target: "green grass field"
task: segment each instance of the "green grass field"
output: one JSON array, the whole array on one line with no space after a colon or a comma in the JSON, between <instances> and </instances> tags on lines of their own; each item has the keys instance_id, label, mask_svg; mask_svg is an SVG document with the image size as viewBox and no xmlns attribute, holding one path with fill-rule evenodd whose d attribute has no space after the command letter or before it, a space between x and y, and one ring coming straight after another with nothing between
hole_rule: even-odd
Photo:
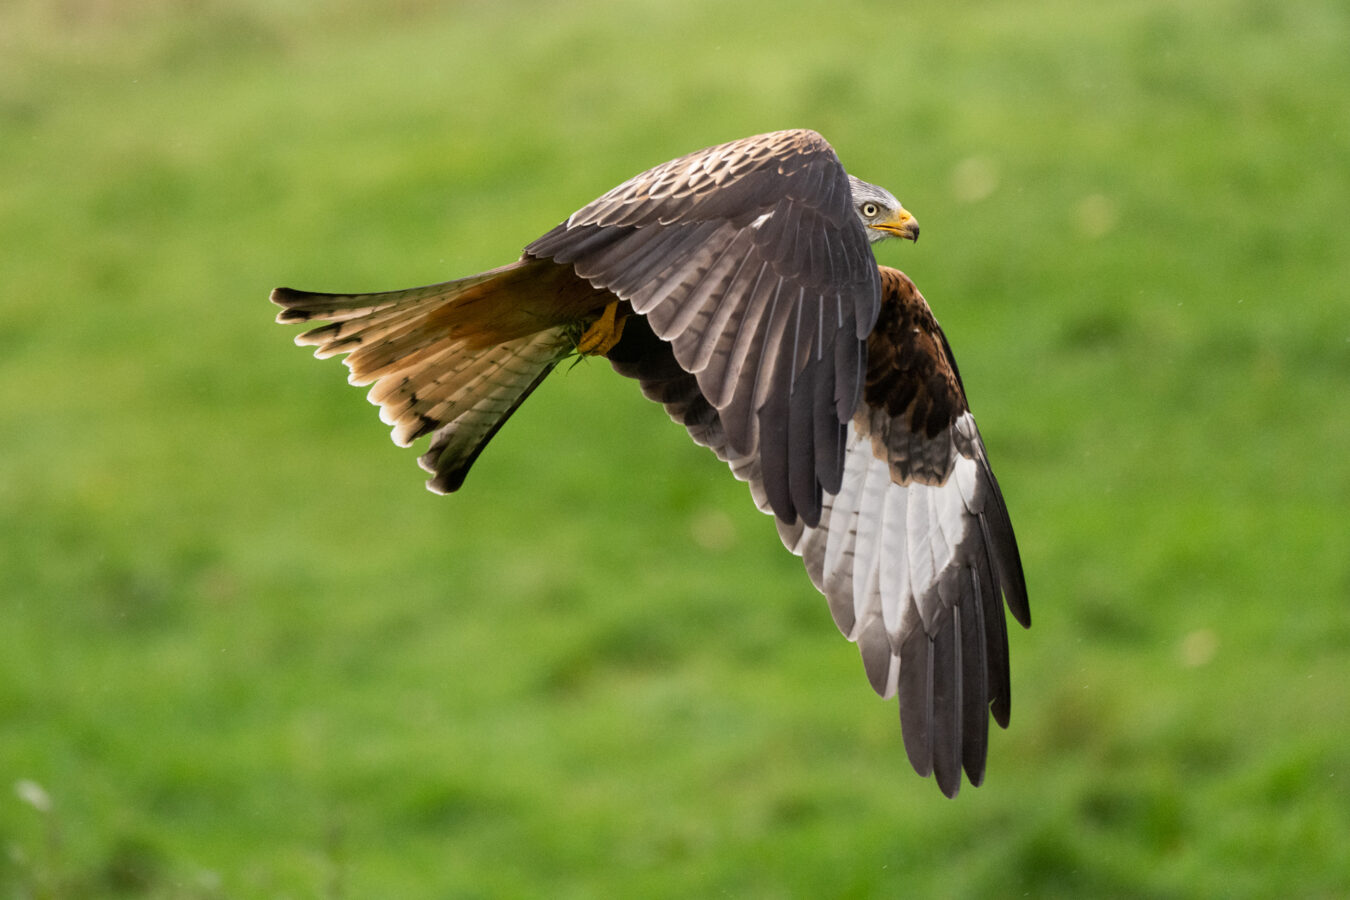
<instances>
[{"instance_id":1,"label":"green grass field","mask_svg":"<svg viewBox=\"0 0 1350 900\"><path fill-rule=\"evenodd\" d=\"M513 3L16 0L0 8L0 888L5 898L730 897L1350 897L1350 8L1337 0L893 3ZM272 322L271 287L371 291L441 280L497 265L581 204L640 169L704 145L782 127L816 127L857 175L888 186L922 221L924 241L879 253L918 281L950 335L1020 538L1036 627L1013 634L1013 727L993 737L987 783L949 802L906 764L894 705L876 700L825 606L740 483L601 361L555 375L497 439L458 496L437 498L335 361L315 362Z\"/></svg>"}]
</instances>

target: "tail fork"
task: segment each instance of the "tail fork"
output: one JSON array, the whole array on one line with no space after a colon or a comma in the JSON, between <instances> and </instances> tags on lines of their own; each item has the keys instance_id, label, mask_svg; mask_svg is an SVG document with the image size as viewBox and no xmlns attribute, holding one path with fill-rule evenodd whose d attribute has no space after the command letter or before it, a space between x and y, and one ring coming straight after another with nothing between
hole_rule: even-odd
<instances>
[{"instance_id":1,"label":"tail fork","mask_svg":"<svg viewBox=\"0 0 1350 900\"><path fill-rule=\"evenodd\" d=\"M457 490L484 446L550 371L574 349L578 329L572 324L556 324L497 343L485 339L480 323L471 322L489 299L494 306L509 308L516 264L465 279L407 290L370 294L321 294L278 288L270 299L283 308L276 320L282 323L321 321L326 323L296 336L297 345L314 345L317 358L345 354L351 384L373 384L367 398L380 407L381 420L392 426L392 440L404 447L423 435L432 434L431 445L418 461L432 476L427 487L440 494Z\"/></svg>"}]
</instances>

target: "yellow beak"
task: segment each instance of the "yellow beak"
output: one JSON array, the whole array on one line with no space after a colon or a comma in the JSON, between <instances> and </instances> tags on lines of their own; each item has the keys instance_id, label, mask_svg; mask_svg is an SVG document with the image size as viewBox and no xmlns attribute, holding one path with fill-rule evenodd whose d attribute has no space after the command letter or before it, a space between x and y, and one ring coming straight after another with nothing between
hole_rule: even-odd
<instances>
[{"instance_id":1,"label":"yellow beak","mask_svg":"<svg viewBox=\"0 0 1350 900\"><path fill-rule=\"evenodd\" d=\"M873 224L869 227L891 236L907 239L916 242L920 231L919 225L914 216L901 207L891 219Z\"/></svg>"}]
</instances>

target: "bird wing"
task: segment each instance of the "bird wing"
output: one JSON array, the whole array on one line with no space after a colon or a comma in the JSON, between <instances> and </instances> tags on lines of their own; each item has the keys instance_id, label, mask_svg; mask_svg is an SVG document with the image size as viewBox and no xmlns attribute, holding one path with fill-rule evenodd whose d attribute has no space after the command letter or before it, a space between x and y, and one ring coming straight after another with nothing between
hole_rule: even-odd
<instances>
[{"instance_id":1,"label":"bird wing","mask_svg":"<svg viewBox=\"0 0 1350 900\"><path fill-rule=\"evenodd\" d=\"M868 363L864 390L847 426L843 472L838 489L825 492L817 522L777 520L783 543L802 558L813 583L824 593L840 631L858 645L870 683L881 696L897 696L907 756L920 775L932 774L949 797L958 791L963 767L973 785L983 781L990 713L1006 728L1010 706L1010 683L1003 601L1024 626L1030 622L1024 579L1010 520L968 405L949 346L921 294L902 272L881 268L881 314L867 345ZM738 451L718 413L693 378L651 332L635 327L609 355L616 372L639 379L645 395L660 402L698 443L711 447L750 488L760 509L773 512L759 458Z\"/></svg>"},{"instance_id":2,"label":"bird wing","mask_svg":"<svg viewBox=\"0 0 1350 900\"><path fill-rule=\"evenodd\" d=\"M525 248L525 255L571 265L579 276L627 301L671 347L680 368L694 376L703 395L717 412L730 452L758 460L767 503L782 522L818 523L823 495L840 491L848 424L861 397L867 337L877 316L880 284L864 230L853 211L848 177L830 145L814 131L774 132L709 148L655 167L606 193Z\"/></svg>"}]
</instances>

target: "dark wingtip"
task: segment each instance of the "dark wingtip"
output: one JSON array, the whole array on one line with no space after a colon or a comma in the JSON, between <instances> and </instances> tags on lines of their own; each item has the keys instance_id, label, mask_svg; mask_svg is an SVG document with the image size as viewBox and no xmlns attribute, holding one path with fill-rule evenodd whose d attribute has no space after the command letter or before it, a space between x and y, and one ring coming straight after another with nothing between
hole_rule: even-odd
<instances>
[{"instance_id":1,"label":"dark wingtip","mask_svg":"<svg viewBox=\"0 0 1350 900\"><path fill-rule=\"evenodd\" d=\"M1011 559L1007 566L1013 571L1004 575L1004 580L1012 582L1003 584L1003 591L1006 604L1016 621L1024 628L1029 629L1032 621L1027 587L1020 557L1008 518L1005 510L1003 515L1006 531L1009 536L1009 555Z\"/></svg>"},{"instance_id":2,"label":"dark wingtip","mask_svg":"<svg viewBox=\"0 0 1350 900\"><path fill-rule=\"evenodd\" d=\"M283 308L281 312L277 314L276 322L283 324L309 321L312 317L310 311L301 308L301 304L305 303L307 298L313 295L285 287L279 287L272 291L269 298L272 303Z\"/></svg>"},{"instance_id":3,"label":"dark wingtip","mask_svg":"<svg viewBox=\"0 0 1350 900\"><path fill-rule=\"evenodd\" d=\"M477 459L477 453L458 465L439 470L434 469L436 463L435 459L427 460L434 454L428 453L419 458L419 463L424 469L435 472L435 476L426 482L426 486L431 492L441 495L453 493L461 488L466 478L473 461Z\"/></svg>"},{"instance_id":4,"label":"dark wingtip","mask_svg":"<svg viewBox=\"0 0 1350 900\"><path fill-rule=\"evenodd\" d=\"M279 287L272 290L269 300L273 303L285 307L293 305L301 293L288 287Z\"/></svg>"},{"instance_id":5,"label":"dark wingtip","mask_svg":"<svg viewBox=\"0 0 1350 900\"><path fill-rule=\"evenodd\" d=\"M991 704L990 711L996 723L1002 728L1007 729L1009 725L1010 717L1010 701L1002 697L995 697Z\"/></svg>"}]
</instances>

